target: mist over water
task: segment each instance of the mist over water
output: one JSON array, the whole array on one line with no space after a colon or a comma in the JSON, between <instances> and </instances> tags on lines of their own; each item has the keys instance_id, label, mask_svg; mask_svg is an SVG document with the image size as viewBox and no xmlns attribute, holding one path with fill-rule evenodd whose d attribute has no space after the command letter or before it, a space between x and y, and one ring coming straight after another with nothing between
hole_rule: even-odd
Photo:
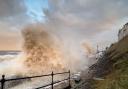
<instances>
[{"instance_id":1,"label":"mist over water","mask_svg":"<svg viewBox=\"0 0 128 89\"><path fill-rule=\"evenodd\" d=\"M23 43L23 48L22 52L13 58L11 59L11 56L5 56L5 60L3 63L7 64L7 66L11 66L13 65L13 62L15 66L22 65L23 69L22 70L26 72L28 73L26 74L44 74L48 73L52 71L57 72L61 72L71 70L72 72L76 72L88 67L90 58L89 59L89 55L91 55L94 53L94 49L91 47L89 43L79 43L80 45L74 43L72 42L74 41L70 42L70 37L68 40L65 34L65 37L62 32L61 34L63 35L58 35L55 33L59 32L56 30L57 32L53 31L46 27L41 24L32 24L24 28L22 31ZM10 64L6 62L12 61L12 65ZM11 70L9 71L17 69L17 67L13 69L9 69ZM0 68L3 70L4 70L2 67ZM8 59L9 59L11 60L7 60ZM77 64L77 68L76 66ZM2 74L2 71L1 72Z\"/></svg>"},{"instance_id":2,"label":"mist over water","mask_svg":"<svg viewBox=\"0 0 128 89\"><path fill-rule=\"evenodd\" d=\"M68 39L67 38L63 33L59 32L56 30L52 30L48 27L46 27L41 24L32 24L30 25L29 25L22 30L23 44L22 52L18 55L17 55L13 58L9 60L7 60L7 56L0 64L0 71L1 75L4 74L5 74L11 77L18 76L28 76L37 75L48 74L52 72L64 72L70 70L71 70L71 73L75 73L80 71L82 70L86 70L89 66L94 58L94 55L93 57L89 55L93 55L94 51L94 50L88 42L85 42L85 43L79 40L78 43L75 40L71 41L72 38ZM29 85L31 86L30 88L44 84L49 82L49 78L44 79L35 79L22 84L15 87L15 89L20 89L26 87L25 85ZM59 76L54 79L60 79L66 76ZM41 81L43 81L43 83L38 83ZM8 58L11 58L9 55ZM74 43L75 41L76 43L76 44ZM57 34L60 33L59 35Z\"/></svg>"}]
</instances>

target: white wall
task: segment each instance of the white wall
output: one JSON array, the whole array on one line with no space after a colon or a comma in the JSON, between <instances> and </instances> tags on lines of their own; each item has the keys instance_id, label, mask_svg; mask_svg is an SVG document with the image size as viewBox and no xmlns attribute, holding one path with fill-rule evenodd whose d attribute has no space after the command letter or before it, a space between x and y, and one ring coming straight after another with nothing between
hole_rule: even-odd
<instances>
[{"instance_id":1,"label":"white wall","mask_svg":"<svg viewBox=\"0 0 128 89\"><path fill-rule=\"evenodd\" d=\"M124 25L122 29L119 30L118 39L119 40L123 39L124 37L128 35L128 23Z\"/></svg>"}]
</instances>

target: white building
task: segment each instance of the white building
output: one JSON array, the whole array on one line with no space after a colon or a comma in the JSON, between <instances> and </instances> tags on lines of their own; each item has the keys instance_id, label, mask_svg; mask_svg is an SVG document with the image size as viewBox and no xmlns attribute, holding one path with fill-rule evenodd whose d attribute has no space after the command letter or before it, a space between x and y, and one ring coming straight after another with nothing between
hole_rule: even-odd
<instances>
[{"instance_id":1,"label":"white building","mask_svg":"<svg viewBox=\"0 0 128 89\"><path fill-rule=\"evenodd\" d=\"M118 40L120 40L124 38L124 37L128 35L128 23L126 23L123 27L123 28L119 30L118 36Z\"/></svg>"}]
</instances>

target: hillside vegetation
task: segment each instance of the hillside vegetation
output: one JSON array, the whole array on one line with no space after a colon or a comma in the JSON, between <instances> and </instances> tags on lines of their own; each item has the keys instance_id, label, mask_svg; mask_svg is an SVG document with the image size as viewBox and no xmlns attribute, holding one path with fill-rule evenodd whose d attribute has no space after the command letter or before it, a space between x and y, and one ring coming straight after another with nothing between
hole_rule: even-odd
<instances>
[{"instance_id":1,"label":"hillside vegetation","mask_svg":"<svg viewBox=\"0 0 128 89\"><path fill-rule=\"evenodd\" d=\"M128 89L128 36L124 38L123 39L116 43L111 45L110 48L107 49L105 54L106 58L105 60L109 60L108 64L103 64L103 66L100 66L104 68L104 66L108 66L107 67L105 71L109 70L109 72L102 74L102 76L103 80L94 80L94 83L93 81L95 89ZM109 64L110 63L112 64Z\"/></svg>"}]
</instances>

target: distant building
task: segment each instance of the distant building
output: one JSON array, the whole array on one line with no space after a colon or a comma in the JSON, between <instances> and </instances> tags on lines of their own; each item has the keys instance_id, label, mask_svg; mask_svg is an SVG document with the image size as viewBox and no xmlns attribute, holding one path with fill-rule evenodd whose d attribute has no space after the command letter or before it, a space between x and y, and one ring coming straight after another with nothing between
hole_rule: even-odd
<instances>
[{"instance_id":1,"label":"distant building","mask_svg":"<svg viewBox=\"0 0 128 89\"><path fill-rule=\"evenodd\" d=\"M120 40L124 38L124 37L128 35L128 23L126 23L123 27L123 28L119 30L118 36L118 40Z\"/></svg>"}]
</instances>

